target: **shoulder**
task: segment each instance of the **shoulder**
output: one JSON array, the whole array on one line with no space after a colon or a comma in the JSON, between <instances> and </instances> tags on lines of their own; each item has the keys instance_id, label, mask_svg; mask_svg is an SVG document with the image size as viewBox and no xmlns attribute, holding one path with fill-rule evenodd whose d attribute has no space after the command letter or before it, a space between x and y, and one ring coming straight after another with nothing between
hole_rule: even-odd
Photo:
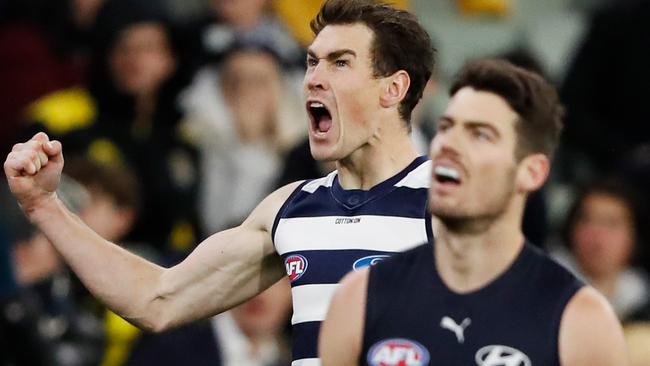
<instances>
[{"instance_id":1,"label":"shoulder","mask_svg":"<svg viewBox=\"0 0 650 366\"><path fill-rule=\"evenodd\" d=\"M358 297L358 294L365 292L367 287L369 272L367 268L357 271L353 271L349 273L341 280L339 288L337 289L335 297L339 297L343 302L347 299Z\"/></svg>"},{"instance_id":2,"label":"shoulder","mask_svg":"<svg viewBox=\"0 0 650 366\"><path fill-rule=\"evenodd\" d=\"M271 232L276 217L283 206L289 199L306 181L296 181L279 188L267 196L253 211L242 225L251 225L263 227L269 232Z\"/></svg>"},{"instance_id":3,"label":"shoulder","mask_svg":"<svg viewBox=\"0 0 650 366\"><path fill-rule=\"evenodd\" d=\"M400 181L395 184L398 187L403 187L416 189L423 188L429 188L431 178L432 164L431 160L424 156L420 156L413 162L409 168L407 168L406 174Z\"/></svg>"},{"instance_id":4,"label":"shoulder","mask_svg":"<svg viewBox=\"0 0 650 366\"><path fill-rule=\"evenodd\" d=\"M561 322L559 341L560 357L563 365L627 365L624 338L620 323L608 302L600 293L590 286L584 286L571 298L564 311Z\"/></svg>"},{"instance_id":5,"label":"shoulder","mask_svg":"<svg viewBox=\"0 0 650 366\"><path fill-rule=\"evenodd\" d=\"M572 292L571 295L577 291L585 285L583 281L578 278L575 274L562 264L540 249L530 244L526 244L526 248L537 263L541 279L553 284L557 287L563 287Z\"/></svg>"},{"instance_id":6,"label":"shoulder","mask_svg":"<svg viewBox=\"0 0 650 366\"><path fill-rule=\"evenodd\" d=\"M324 366L334 365L339 366L357 365L362 346L363 332L363 327L365 316L365 289L368 277L368 270L364 269L349 274L344 278L334 294L327 316L320 329L319 346L319 352Z\"/></svg>"},{"instance_id":7,"label":"shoulder","mask_svg":"<svg viewBox=\"0 0 650 366\"><path fill-rule=\"evenodd\" d=\"M432 258L433 247L431 243L425 243L406 251L398 253L369 267L369 273L366 285L367 293L373 296L379 293L383 294L387 293L391 293L396 289L402 288L405 281L418 277L422 269L422 263L428 261L428 258Z\"/></svg>"}]
</instances>

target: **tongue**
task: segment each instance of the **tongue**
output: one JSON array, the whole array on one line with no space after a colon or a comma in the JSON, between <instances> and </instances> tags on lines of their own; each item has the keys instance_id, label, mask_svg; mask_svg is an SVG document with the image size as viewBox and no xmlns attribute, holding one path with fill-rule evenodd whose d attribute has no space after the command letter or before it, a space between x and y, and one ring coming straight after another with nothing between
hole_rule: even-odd
<instances>
[{"instance_id":1,"label":"tongue","mask_svg":"<svg viewBox=\"0 0 650 366\"><path fill-rule=\"evenodd\" d=\"M328 132L332 125L332 121L331 118L328 118L324 117L320 119L318 123L318 128L319 132Z\"/></svg>"}]
</instances>

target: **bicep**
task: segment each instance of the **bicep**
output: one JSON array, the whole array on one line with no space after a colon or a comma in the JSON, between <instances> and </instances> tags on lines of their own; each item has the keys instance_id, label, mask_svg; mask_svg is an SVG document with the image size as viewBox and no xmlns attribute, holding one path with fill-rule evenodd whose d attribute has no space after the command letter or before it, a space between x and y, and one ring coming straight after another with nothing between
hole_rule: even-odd
<instances>
[{"instance_id":1,"label":"bicep","mask_svg":"<svg viewBox=\"0 0 650 366\"><path fill-rule=\"evenodd\" d=\"M271 236L273 221L280 208L298 184L294 183L277 190L260 203L243 224L238 227L214 234L203 242L181 263L165 271L160 281L158 298L163 302L172 305L164 307L173 314L167 314L173 326L209 316L229 309L243 302L271 286L285 275L284 267L274 248Z\"/></svg>"},{"instance_id":2,"label":"bicep","mask_svg":"<svg viewBox=\"0 0 650 366\"><path fill-rule=\"evenodd\" d=\"M204 241L181 263L165 271L163 275L160 297L164 300L168 300L172 305L168 310L177 312L174 323L180 324L219 313L229 309L243 302L269 287L284 275L284 269L279 258L275 252L272 243L265 232L244 227L238 227L215 234Z\"/></svg>"},{"instance_id":3,"label":"bicep","mask_svg":"<svg viewBox=\"0 0 650 366\"><path fill-rule=\"evenodd\" d=\"M619 321L605 298L591 287L585 287L574 295L566 307L561 321L559 341L560 358L562 366L626 366L628 362L622 329Z\"/></svg>"},{"instance_id":4,"label":"bicep","mask_svg":"<svg viewBox=\"0 0 650 366\"><path fill-rule=\"evenodd\" d=\"M365 269L359 272L353 272L343 279L333 298L326 318L322 325L319 340L319 353L323 366L352 366L357 365L361 351L363 338L363 330L365 315L366 293L368 273Z\"/></svg>"}]
</instances>

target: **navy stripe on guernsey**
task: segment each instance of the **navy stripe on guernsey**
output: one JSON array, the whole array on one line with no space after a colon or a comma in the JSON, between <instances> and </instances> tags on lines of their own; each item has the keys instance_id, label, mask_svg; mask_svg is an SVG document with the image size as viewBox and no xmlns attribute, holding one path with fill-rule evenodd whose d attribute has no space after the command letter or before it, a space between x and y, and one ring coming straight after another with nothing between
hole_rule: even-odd
<instances>
[{"instance_id":1,"label":"navy stripe on guernsey","mask_svg":"<svg viewBox=\"0 0 650 366\"><path fill-rule=\"evenodd\" d=\"M361 259L375 256L381 258L394 254L394 252L365 250L333 250L329 251L317 250L307 250L309 251L289 252L284 254L282 258L287 258L294 254L299 254L306 258L308 263L319 261L329 264L327 267L316 267L311 270L306 271L304 275L298 278L293 282L293 286L320 284L329 284L336 283L341 280L340 273L347 273L354 268L354 263Z\"/></svg>"},{"instance_id":2,"label":"navy stripe on guernsey","mask_svg":"<svg viewBox=\"0 0 650 366\"><path fill-rule=\"evenodd\" d=\"M295 190L280 210L275 220L272 235L276 249L285 262L291 282L294 313L292 318L293 332L293 366L320 366L317 356L317 340L320 324L324 319L332 296L343 276L355 268L374 263L395 253L407 250L431 239L430 217L427 208L427 191L431 177L431 163L424 157L419 157L396 175L368 190L345 190L339 185L337 172L333 172L325 177L305 182Z\"/></svg>"}]
</instances>

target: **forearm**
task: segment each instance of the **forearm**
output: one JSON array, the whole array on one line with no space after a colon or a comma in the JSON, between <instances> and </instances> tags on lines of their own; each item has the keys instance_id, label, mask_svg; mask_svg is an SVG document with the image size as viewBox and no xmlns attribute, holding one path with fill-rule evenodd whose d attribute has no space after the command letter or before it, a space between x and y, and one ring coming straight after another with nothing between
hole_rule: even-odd
<instances>
[{"instance_id":1,"label":"forearm","mask_svg":"<svg viewBox=\"0 0 650 366\"><path fill-rule=\"evenodd\" d=\"M77 216L70 212L56 196L52 196L32 209L26 211L28 217L46 236L92 294L102 301L113 311L140 327L151 330L159 329L159 322L165 322L160 316L161 312L158 308L157 293L160 279L164 269L135 255L120 247L105 240L85 225Z\"/></svg>"}]
</instances>

